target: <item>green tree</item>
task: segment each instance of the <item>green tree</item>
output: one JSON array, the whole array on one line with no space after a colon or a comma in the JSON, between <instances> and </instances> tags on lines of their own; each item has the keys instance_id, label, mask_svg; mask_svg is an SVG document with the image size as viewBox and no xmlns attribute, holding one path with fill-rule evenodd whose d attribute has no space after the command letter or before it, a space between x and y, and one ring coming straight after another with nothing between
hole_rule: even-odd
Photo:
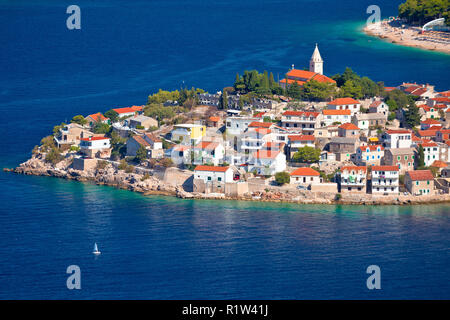
<instances>
[{"instance_id":1,"label":"green tree","mask_svg":"<svg viewBox=\"0 0 450 320\"><path fill-rule=\"evenodd\" d=\"M355 99L361 99L363 96L362 91L362 87L356 84L351 80L347 80L341 88L341 96L344 97L351 97Z\"/></svg>"},{"instance_id":2,"label":"green tree","mask_svg":"<svg viewBox=\"0 0 450 320\"><path fill-rule=\"evenodd\" d=\"M306 146L305 147L299 148L297 152L292 156L293 161L298 162L314 163L319 162L321 150L317 148Z\"/></svg>"},{"instance_id":3,"label":"green tree","mask_svg":"<svg viewBox=\"0 0 450 320\"><path fill-rule=\"evenodd\" d=\"M76 123L83 126L86 124L87 124L87 120L81 115L77 115L72 118L71 123Z\"/></svg>"},{"instance_id":4,"label":"green tree","mask_svg":"<svg viewBox=\"0 0 450 320\"><path fill-rule=\"evenodd\" d=\"M226 90L225 92L224 90L219 99L219 109L223 109L224 110L228 109L228 96Z\"/></svg>"},{"instance_id":5,"label":"green tree","mask_svg":"<svg viewBox=\"0 0 450 320\"><path fill-rule=\"evenodd\" d=\"M414 127L419 125L420 123L420 119L419 108L413 103L411 103L405 113L405 121L408 125L409 127L414 128Z\"/></svg>"},{"instance_id":6,"label":"green tree","mask_svg":"<svg viewBox=\"0 0 450 320\"><path fill-rule=\"evenodd\" d=\"M136 153L136 160L140 163L147 159L147 151L145 147L141 145L140 146Z\"/></svg>"},{"instance_id":7,"label":"green tree","mask_svg":"<svg viewBox=\"0 0 450 320\"><path fill-rule=\"evenodd\" d=\"M279 172L275 174L275 181L276 181L278 185L282 185L287 184L290 182L290 176L288 172Z\"/></svg>"},{"instance_id":8,"label":"green tree","mask_svg":"<svg viewBox=\"0 0 450 320\"><path fill-rule=\"evenodd\" d=\"M108 124L104 123L97 122L94 126L92 130L94 133L99 134L105 134L110 133L111 128Z\"/></svg>"},{"instance_id":9,"label":"green tree","mask_svg":"<svg viewBox=\"0 0 450 320\"><path fill-rule=\"evenodd\" d=\"M418 150L418 160L417 158L418 169L423 169L425 166L425 162L424 149L422 145L419 145Z\"/></svg>"},{"instance_id":10,"label":"green tree","mask_svg":"<svg viewBox=\"0 0 450 320\"><path fill-rule=\"evenodd\" d=\"M119 114L114 110L112 109L104 113L104 116L110 119L112 123L117 122L119 118Z\"/></svg>"},{"instance_id":11,"label":"green tree","mask_svg":"<svg viewBox=\"0 0 450 320\"><path fill-rule=\"evenodd\" d=\"M324 101L330 99L336 95L336 85L333 83L324 83L313 80L309 80L311 81L306 82L301 89L301 97L306 100L313 101Z\"/></svg>"},{"instance_id":12,"label":"green tree","mask_svg":"<svg viewBox=\"0 0 450 320\"><path fill-rule=\"evenodd\" d=\"M301 99L302 95L302 91L300 86L299 86L297 82L294 82L288 87L286 92L289 97L296 99Z\"/></svg>"},{"instance_id":13,"label":"green tree","mask_svg":"<svg viewBox=\"0 0 450 320\"><path fill-rule=\"evenodd\" d=\"M46 153L45 159L46 161L51 163L54 165L58 163L63 160L64 157L61 154L58 148L54 147L53 146L47 154Z\"/></svg>"}]
</instances>

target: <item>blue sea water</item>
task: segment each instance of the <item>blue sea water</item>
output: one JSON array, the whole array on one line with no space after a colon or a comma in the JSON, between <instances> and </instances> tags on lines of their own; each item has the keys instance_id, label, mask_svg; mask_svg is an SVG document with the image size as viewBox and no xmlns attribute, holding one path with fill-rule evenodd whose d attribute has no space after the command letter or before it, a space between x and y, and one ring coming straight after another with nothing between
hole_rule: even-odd
<instances>
[{"instance_id":1,"label":"blue sea water","mask_svg":"<svg viewBox=\"0 0 450 320\"><path fill-rule=\"evenodd\" d=\"M450 299L449 270L449 205L385 207L289 205L224 201L196 201L152 196L146 197L126 191L50 178L20 176L0 172L0 299L277 299L367 298L372 299ZM372 1L255 0L241 1L142 1L75 1L81 7L81 30L70 31L66 27L66 9L73 1L0 1L0 167L12 167L25 160L31 150L54 126L76 114L88 114L114 107L146 103L146 96L159 88L176 89L183 85L201 87L212 92L232 83L236 73L248 69L267 70L281 76L293 63L299 68L306 67L316 41L325 61L325 74L332 75L350 66L358 73L390 85L411 81L435 84L438 90L450 89L450 55L403 47L366 36L360 30L368 16L365 11ZM366 288L366 267L372 264L380 265L382 273L382 289L374 292ZM82 272L82 290L66 289L66 267L79 264ZM378 1L383 18L396 14L397 1ZM95 241L103 254L96 258L91 253Z\"/></svg>"}]
</instances>

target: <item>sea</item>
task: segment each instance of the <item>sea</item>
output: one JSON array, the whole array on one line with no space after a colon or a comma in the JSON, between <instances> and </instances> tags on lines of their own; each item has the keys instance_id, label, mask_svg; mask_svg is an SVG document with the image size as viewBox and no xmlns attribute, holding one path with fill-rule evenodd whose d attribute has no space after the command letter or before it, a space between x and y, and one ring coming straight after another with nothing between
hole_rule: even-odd
<instances>
[{"instance_id":1,"label":"sea","mask_svg":"<svg viewBox=\"0 0 450 320\"><path fill-rule=\"evenodd\" d=\"M113 188L46 177L23 176L1 171L0 179L0 299L450 299L450 205L380 206L306 205L233 201L185 200L160 196L147 196ZM105 0L47 1L0 0L0 167L14 167L29 158L31 149L59 123L68 121L76 114L86 115L113 108L145 104L148 96L161 88L168 90L197 86L213 93L233 83L236 73L254 69L271 72L280 79L293 63L297 69L307 67L316 42L324 60L324 74L331 76L350 67L359 74L393 87L405 82L431 83L439 90L450 90L450 55L401 46L365 35L361 30L370 15L366 10L373 1L289 0L191 0L131 1ZM67 29L67 7L74 4L81 9L80 29ZM378 0L381 18L395 16L400 1ZM379 266L381 289L367 289L368 266ZM70 290L67 285L69 266L79 266L81 288ZM102 255L91 254L95 242Z\"/></svg>"}]
</instances>

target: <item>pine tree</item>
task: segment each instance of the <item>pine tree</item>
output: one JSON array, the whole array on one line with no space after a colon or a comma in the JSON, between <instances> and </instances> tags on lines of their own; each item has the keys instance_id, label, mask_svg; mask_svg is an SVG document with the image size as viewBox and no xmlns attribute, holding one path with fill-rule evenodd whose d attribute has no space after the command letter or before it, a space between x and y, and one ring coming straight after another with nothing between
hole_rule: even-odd
<instances>
[{"instance_id":1,"label":"pine tree","mask_svg":"<svg viewBox=\"0 0 450 320\"><path fill-rule=\"evenodd\" d=\"M408 106L408 110L405 113L405 122L412 128L419 125L420 123L420 119L419 108L413 103L412 103Z\"/></svg>"},{"instance_id":2,"label":"pine tree","mask_svg":"<svg viewBox=\"0 0 450 320\"><path fill-rule=\"evenodd\" d=\"M418 169L421 169L425 167L425 161L424 150L422 145L419 145L418 152Z\"/></svg>"},{"instance_id":3,"label":"pine tree","mask_svg":"<svg viewBox=\"0 0 450 320\"><path fill-rule=\"evenodd\" d=\"M220 97L219 102L219 109L227 109L228 107L228 100L227 93L225 90Z\"/></svg>"}]
</instances>

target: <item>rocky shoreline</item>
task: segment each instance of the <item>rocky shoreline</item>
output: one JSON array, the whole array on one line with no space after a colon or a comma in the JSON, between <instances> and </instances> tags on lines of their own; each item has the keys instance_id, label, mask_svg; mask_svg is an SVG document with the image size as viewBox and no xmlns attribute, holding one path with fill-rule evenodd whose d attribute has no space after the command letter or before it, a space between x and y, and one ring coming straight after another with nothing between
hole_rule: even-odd
<instances>
[{"instance_id":1,"label":"rocky shoreline","mask_svg":"<svg viewBox=\"0 0 450 320\"><path fill-rule=\"evenodd\" d=\"M442 42L438 38L434 39L425 35L421 35L415 28L407 28L403 29L399 27L393 27L386 21L376 23L364 26L363 30L366 34L400 45L445 53L450 54L450 44Z\"/></svg>"},{"instance_id":2,"label":"rocky shoreline","mask_svg":"<svg viewBox=\"0 0 450 320\"><path fill-rule=\"evenodd\" d=\"M149 174L127 173L110 163L103 169L83 170L74 170L71 165L74 158L69 157L55 165L46 162L42 154L37 154L14 169L3 169L18 174L41 176L48 176L83 182L90 182L99 185L104 185L141 193L145 195L157 195L172 196L184 199L212 199L229 200L308 204L378 205L394 205L427 204L445 203L450 202L450 195L422 196L403 195L395 196L374 196L370 194L342 194L340 198L333 193L316 192L278 187L265 187L258 191L254 191L239 197L228 197L224 194L216 193L206 194L186 191L181 183L175 177L189 174L180 169L170 168L163 172Z\"/></svg>"}]
</instances>

